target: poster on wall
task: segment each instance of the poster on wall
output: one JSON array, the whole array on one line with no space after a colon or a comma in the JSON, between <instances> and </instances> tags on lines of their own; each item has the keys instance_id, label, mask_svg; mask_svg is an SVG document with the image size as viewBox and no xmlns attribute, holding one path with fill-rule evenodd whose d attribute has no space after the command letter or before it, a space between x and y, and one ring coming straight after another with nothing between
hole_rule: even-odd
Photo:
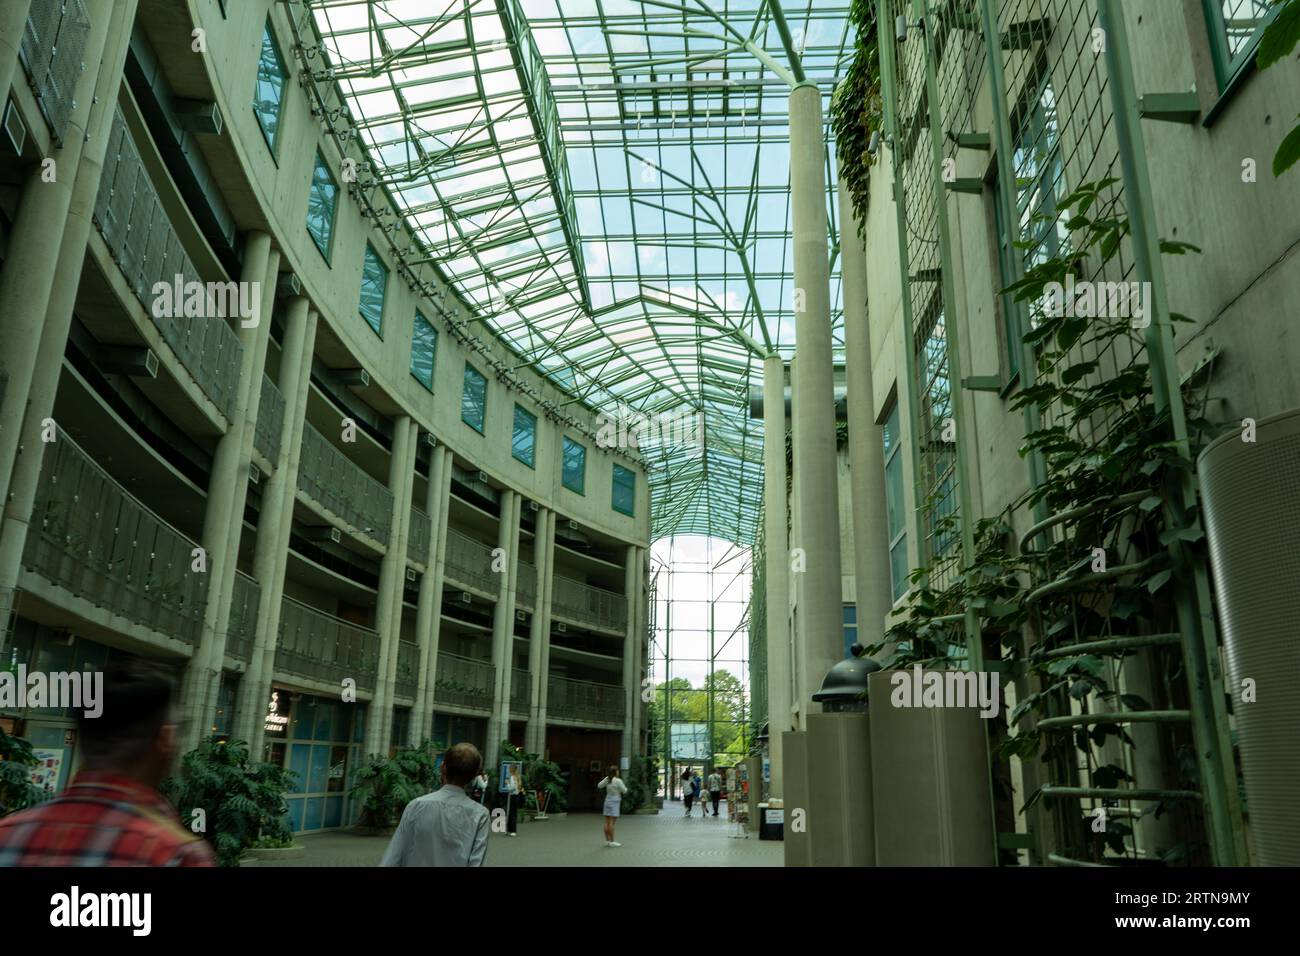
<instances>
[{"instance_id":1,"label":"poster on wall","mask_svg":"<svg viewBox=\"0 0 1300 956\"><path fill-rule=\"evenodd\" d=\"M499 785L499 792L506 793L523 793L522 772L522 762L516 761L503 761L500 766Z\"/></svg>"},{"instance_id":2,"label":"poster on wall","mask_svg":"<svg viewBox=\"0 0 1300 956\"><path fill-rule=\"evenodd\" d=\"M56 749L33 749L32 753L39 763L31 768L30 777L32 784L51 794L56 793L63 759L63 751Z\"/></svg>"}]
</instances>

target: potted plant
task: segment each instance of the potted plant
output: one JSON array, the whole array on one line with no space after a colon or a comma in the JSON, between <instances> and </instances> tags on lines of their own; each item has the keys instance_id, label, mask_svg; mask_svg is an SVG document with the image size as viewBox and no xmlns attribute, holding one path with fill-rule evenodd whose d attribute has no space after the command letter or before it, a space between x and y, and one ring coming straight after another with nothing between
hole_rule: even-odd
<instances>
[{"instance_id":1,"label":"potted plant","mask_svg":"<svg viewBox=\"0 0 1300 956\"><path fill-rule=\"evenodd\" d=\"M536 753L527 752L507 742L503 741L500 753L501 761L522 761L522 776L526 792L520 810L521 819L533 819L544 820L554 816L565 816L567 809L567 778L557 764ZM544 793L544 810L539 810L538 792Z\"/></svg>"},{"instance_id":2,"label":"potted plant","mask_svg":"<svg viewBox=\"0 0 1300 956\"><path fill-rule=\"evenodd\" d=\"M287 850L294 847L284 796L297 774L275 764L250 761L247 742L240 740L222 740L213 736L183 757L181 775L164 780L160 790L179 810L183 824L204 836L212 845L221 866L236 866L249 849L261 843L265 849Z\"/></svg>"},{"instance_id":3,"label":"potted plant","mask_svg":"<svg viewBox=\"0 0 1300 956\"><path fill-rule=\"evenodd\" d=\"M426 741L420 746L399 748L389 759L373 754L355 772L350 797L360 803L360 815L356 828L360 832L375 835L391 834L399 821L405 806L413 800L437 788L439 784L431 751L435 748L431 741Z\"/></svg>"},{"instance_id":4,"label":"potted plant","mask_svg":"<svg viewBox=\"0 0 1300 956\"><path fill-rule=\"evenodd\" d=\"M0 817L29 808L44 801L47 796L46 792L31 782L30 768L39 765L29 742L23 738L10 735L0 728Z\"/></svg>"}]
</instances>

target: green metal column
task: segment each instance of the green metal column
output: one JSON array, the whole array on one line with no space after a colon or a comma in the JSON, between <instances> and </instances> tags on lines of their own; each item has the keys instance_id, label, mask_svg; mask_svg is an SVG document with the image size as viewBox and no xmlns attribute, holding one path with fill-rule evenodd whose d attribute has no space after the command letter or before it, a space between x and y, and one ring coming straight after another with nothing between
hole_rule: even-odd
<instances>
[{"instance_id":1,"label":"green metal column","mask_svg":"<svg viewBox=\"0 0 1300 956\"><path fill-rule=\"evenodd\" d=\"M1173 441L1187 464L1170 479L1163 498L1168 528L1182 528L1195 519L1197 501L1187 429L1157 225L1126 26L1120 6L1112 0L1097 0L1098 19L1105 39L1104 53L1131 229L1133 257L1139 281L1150 283L1151 322L1144 331L1156 409L1168 412ZM1169 546L1184 660L1191 699L1192 723L1212 851L1216 865L1244 865L1248 859L1231 744L1212 602L1205 563L1183 542L1175 539Z\"/></svg>"}]
</instances>

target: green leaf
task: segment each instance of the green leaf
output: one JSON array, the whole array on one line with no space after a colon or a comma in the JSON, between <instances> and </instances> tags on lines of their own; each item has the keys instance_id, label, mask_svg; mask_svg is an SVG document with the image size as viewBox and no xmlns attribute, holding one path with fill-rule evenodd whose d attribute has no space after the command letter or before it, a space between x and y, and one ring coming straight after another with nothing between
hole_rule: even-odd
<instances>
[{"instance_id":1,"label":"green leaf","mask_svg":"<svg viewBox=\"0 0 1300 956\"><path fill-rule=\"evenodd\" d=\"M1274 157L1272 170L1275 177L1280 176L1300 161L1300 123L1283 139Z\"/></svg>"},{"instance_id":2,"label":"green leaf","mask_svg":"<svg viewBox=\"0 0 1300 956\"><path fill-rule=\"evenodd\" d=\"M1154 594L1169 581L1172 575L1172 569L1164 569L1151 577L1147 582L1147 588L1150 593Z\"/></svg>"},{"instance_id":3,"label":"green leaf","mask_svg":"<svg viewBox=\"0 0 1300 956\"><path fill-rule=\"evenodd\" d=\"M1158 496L1153 495L1142 500L1139 505L1141 511L1148 513L1161 506L1163 500Z\"/></svg>"},{"instance_id":4,"label":"green leaf","mask_svg":"<svg viewBox=\"0 0 1300 956\"><path fill-rule=\"evenodd\" d=\"M1182 255L1189 251L1200 253L1202 251L1200 247L1190 243L1174 240L1160 239L1160 250L1166 254Z\"/></svg>"},{"instance_id":5,"label":"green leaf","mask_svg":"<svg viewBox=\"0 0 1300 956\"><path fill-rule=\"evenodd\" d=\"M1261 37L1256 58L1256 67L1261 70L1266 69L1289 55L1300 40L1300 2L1290 0L1268 26Z\"/></svg>"}]
</instances>

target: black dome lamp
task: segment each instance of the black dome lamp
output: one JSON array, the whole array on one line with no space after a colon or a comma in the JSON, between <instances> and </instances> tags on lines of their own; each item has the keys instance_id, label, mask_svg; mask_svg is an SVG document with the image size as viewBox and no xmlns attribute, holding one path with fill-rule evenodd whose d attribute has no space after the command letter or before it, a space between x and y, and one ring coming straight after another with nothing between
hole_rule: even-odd
<instances>
[{"instance_id":1,"label":"black dome lamp","mask_svg":"<svg viewBox=\"0 0 1300 956\"><path fill-rule=\"evenodd\" d=\"M880 669L880 663L866 656L866 647L856 642L851 649L852 656L839 661L828 671L819 690L812 695L812 700L822 704L824 712L867 712L866 694L869 674Z\"/></svg>"}]
</instances>

